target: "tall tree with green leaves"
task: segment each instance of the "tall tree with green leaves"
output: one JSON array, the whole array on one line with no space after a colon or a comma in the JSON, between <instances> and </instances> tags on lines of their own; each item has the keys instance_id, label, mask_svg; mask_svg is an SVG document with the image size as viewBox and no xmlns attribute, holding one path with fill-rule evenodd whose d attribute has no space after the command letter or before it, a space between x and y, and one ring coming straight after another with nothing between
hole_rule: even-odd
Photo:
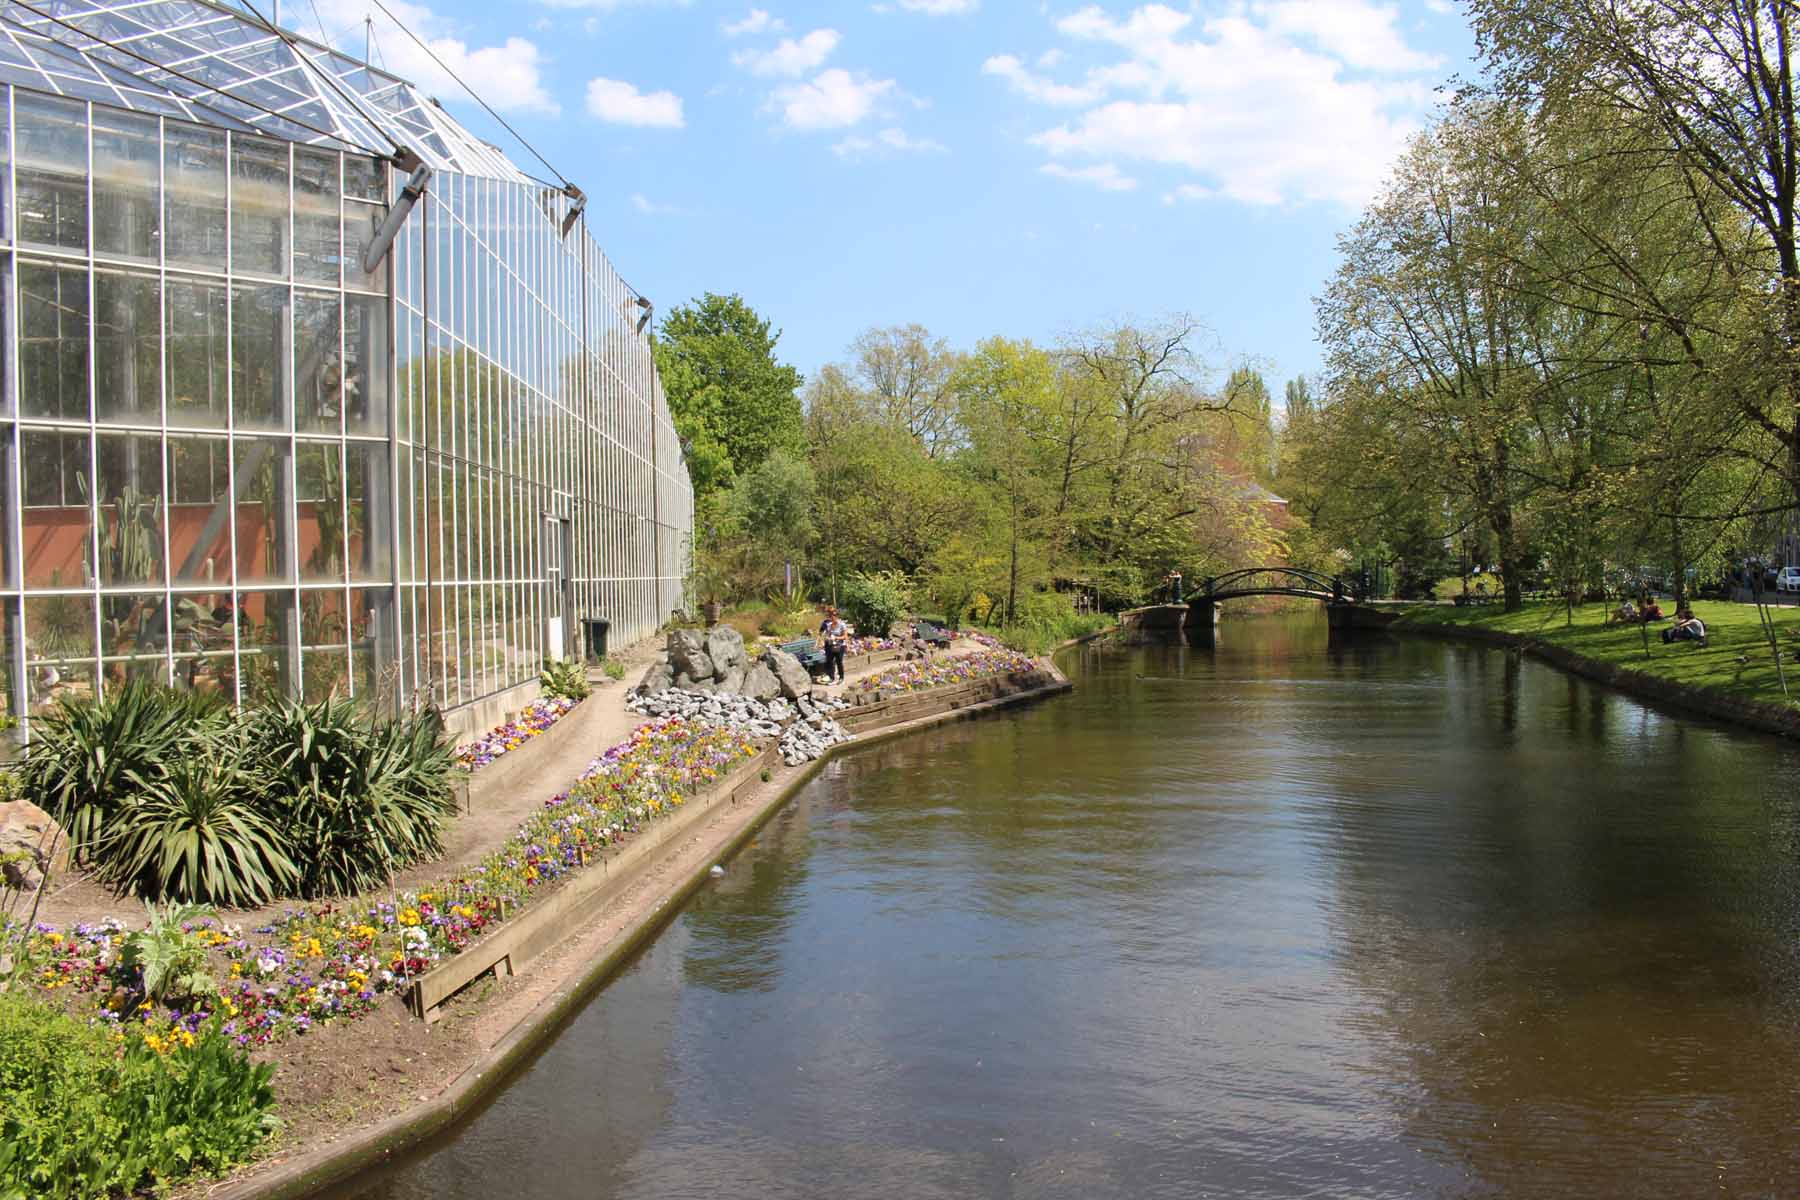
<instances>
[{"instance_id":1,"label":"tall tree with green leaves","mask_svg":"<svg viewBox=\"0 0 1800 1200\"><path fill-rule=\"evenodd\" d=\"M655 350L673 422L688 449L690 473L698 501L727 485L736 473L753 469L777 449L799 454L804 448L799 372L775 357L780 332L736 294L723 296L708 292L692 304L676 307L662 321Z\"/></svg>"}]
</instances>

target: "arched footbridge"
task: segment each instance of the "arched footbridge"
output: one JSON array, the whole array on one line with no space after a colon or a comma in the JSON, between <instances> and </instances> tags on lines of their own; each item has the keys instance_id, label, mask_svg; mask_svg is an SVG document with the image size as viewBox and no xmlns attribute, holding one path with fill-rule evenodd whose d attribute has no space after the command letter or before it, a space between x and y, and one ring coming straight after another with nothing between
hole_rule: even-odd
<instances>
[{"instance_id":1,"label":"arched footbridge","mask_svg":"<svg viewBox=\"0 0 1800 1200\"><path fill-rule=\"evenodd\" d=\"M1363 595L1362 581L1289 566L1260 566L1243 568L1200 579L1194 591L1179 602L1151 606L1121 614L1125 626L1136 634L1153 639L1184 636L1195 645L1211 644L1219 604L1233 600L1276 595L1324 602L1334 631L1381 627L1393 618L1394 613L1377 611Z\"/></svg>"}]
</instances>

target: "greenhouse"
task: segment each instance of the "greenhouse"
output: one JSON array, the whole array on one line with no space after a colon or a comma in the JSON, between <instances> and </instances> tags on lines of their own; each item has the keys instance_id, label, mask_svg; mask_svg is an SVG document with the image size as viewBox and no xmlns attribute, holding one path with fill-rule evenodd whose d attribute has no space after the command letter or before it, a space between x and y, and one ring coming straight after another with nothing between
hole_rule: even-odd
<instances>
[{"instance_id":1,"label":"greenhouse","mask_svg":"<svg viewBox=\"0 0 1800 1200\"><path fill-rule=\"evenodd\" d=\"M578 188L532 178L405 81L265 23L255 10L194 1L0 0L0 86L5 104L0 289L5 331L0 391L0 626L9 716L141 675L246 701L270 692L359 695L384 708L429 696L448 711L502 700L606 620L614 644L651 632L681 602L693 493L645 338L650 304L619 277L588 233Z\"/></svg>"}]
</instances>

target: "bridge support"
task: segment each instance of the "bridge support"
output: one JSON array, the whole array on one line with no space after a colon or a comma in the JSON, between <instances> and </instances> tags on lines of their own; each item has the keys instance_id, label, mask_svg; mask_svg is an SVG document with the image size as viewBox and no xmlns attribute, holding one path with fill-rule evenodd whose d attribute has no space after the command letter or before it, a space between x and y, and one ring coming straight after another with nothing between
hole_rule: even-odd
<instances>
[{"instance_id":1,"label":"bridge support","mask_svg":"<svg viewBox=\"0 0 1800 1200\"><path fill-rule=\"evenodd\" d=\"M1198 648L1212 648L1215 643L1215 625L1218 619L1217 605L1209 599L1197 598L1190 603L1184 629L1189 645Z\"/></svg>"}]
</instances>

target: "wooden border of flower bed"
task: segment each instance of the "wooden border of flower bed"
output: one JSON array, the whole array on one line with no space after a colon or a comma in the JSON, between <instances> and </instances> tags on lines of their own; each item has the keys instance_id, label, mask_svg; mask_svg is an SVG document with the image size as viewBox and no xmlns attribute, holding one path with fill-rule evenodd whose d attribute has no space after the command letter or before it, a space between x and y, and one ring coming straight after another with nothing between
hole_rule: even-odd
<instances>
[{"instance_id":1,"label":"wooden border of flower bed","mask_svg":"<svg viewBox=\"0 0 1800 1200\"><path fill-rule=\"evenodd\" d=\"M632 883L646 867L652 851L681 834L722 803L735 803L740 793L757 782L763 770L780 763L778 748L772 745L756 753L714 785L682 802L671 816L646 823L616 852L604 851L582 869L495 932L477 941L415 980L405 996L409 1011L431 1023L438 1019L440 1006L478 978L515 974L531 960L567 936L565 925L580 925Z\"/></svg>"},{"instance_id":2,"label":"wooden border of flower bed","mask_svg":"<svg viewBox=\"0 0 1800 1200\"><path fill-rule=\"evenodd\" d=\"M836 745L795 771L723 845L633 920L608 946L530 1009L478 1059L430 1099L331 1144L268 1167L264 1172L208 1187L209 1200L300 1200L347 1181L357 1171L392 1160L466 1117L499 1088L638 951L651 941L707 880L711 866L733 857L831 760L841 754L1072 690L1073 684L1045 659L1041 687L1007 692L987 700L880 725ZM922 699L929 692L864 707L858 715L899 715L900 699ZM696 812L716 808L724 787L713 790L714 802L689 801Z\"/></svg>"}]
</instances>

